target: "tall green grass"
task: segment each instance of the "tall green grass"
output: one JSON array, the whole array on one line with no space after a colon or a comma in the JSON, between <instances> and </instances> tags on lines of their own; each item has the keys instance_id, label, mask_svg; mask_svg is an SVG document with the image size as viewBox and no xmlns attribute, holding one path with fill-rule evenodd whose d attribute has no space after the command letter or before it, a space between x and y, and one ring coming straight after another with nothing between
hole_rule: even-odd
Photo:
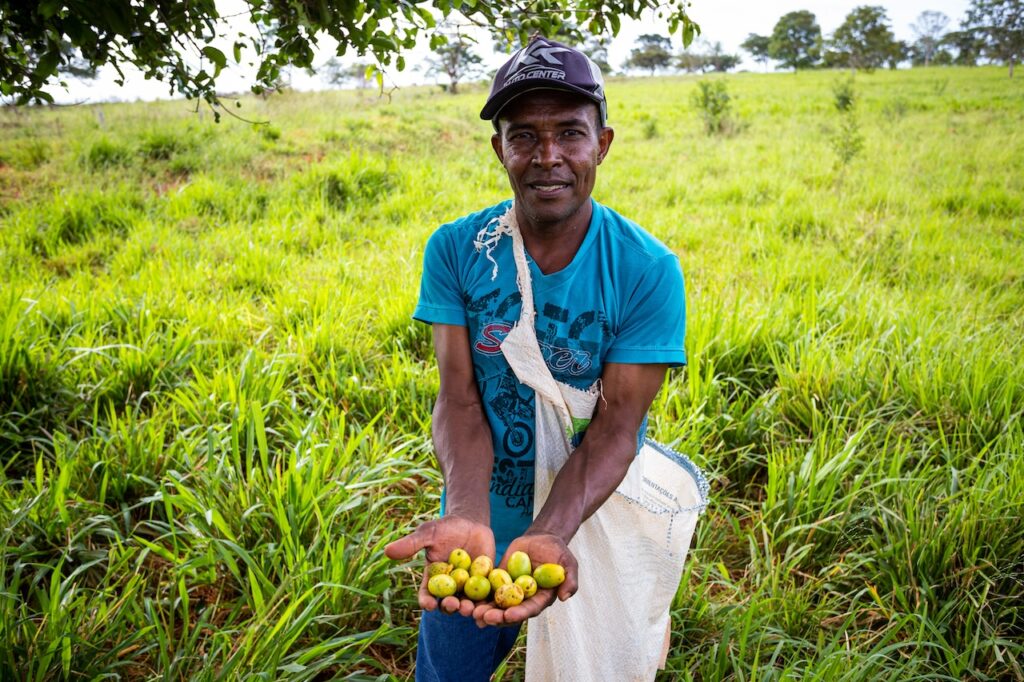
<instances>
[{"instance_id":1,"label":"tall green grass","mask_svg":"<svg viewBox=\"0 0 1024 682\"><path fill-rule=\"evenodd\" d=\"M357 92L292 94L245 102L245 112L272 127L212 121L179 102L0 111L0 272L0 678L15 680L102 679L411 679L416 616L415 567L388 563L382 546L437 511L440 482L429 444L430 410L438 385L428 329L412 322L423 244L434 226L508 196L508 187L476 113L485 93L481 87L455 97L421 89L400 90L389 100ZM854 83L863 149L845 164L837 163L833 72L728 76L736 134L709 138L691 101L698 86L691 77L613 81L608 87L616 141L600 172L596 197L652 230L679 254L688 278L688 369L674 373L652 408L652 434L689 454L711 474L712 498L673 604L673 635L665 680L1024 680L1024 426L1024 316L1024 85L995 68L932 69L858 75ZM501 679L522 678L522 648L501 670Z\"/></svg>"}]
</instances>

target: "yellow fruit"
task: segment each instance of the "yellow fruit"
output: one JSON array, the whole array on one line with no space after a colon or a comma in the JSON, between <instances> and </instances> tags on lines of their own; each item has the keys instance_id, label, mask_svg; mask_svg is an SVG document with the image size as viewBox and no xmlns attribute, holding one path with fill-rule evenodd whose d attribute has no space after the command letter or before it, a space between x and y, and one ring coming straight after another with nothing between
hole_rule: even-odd
<instances>
[{"instance_id":1,"label":"yellow fruit","mask_svg":"<svg viewBox=\"0 0 1024 682\"><path fill-rule=\"evenodd\" d=\"M523 575L528 575L532 574L532 566L530 558L525 552L517 551L510 556L507 566L508 573L514 580Z\"/></svg>"},{"instance_id":2,"label":"yellow fruit","mask_svg":"<svg viewBox=\"0 0 1024 682\"><path fill-rule=\"evenodd\" d=\"M519 605L524 600L524 591L517 585L513 583L503 585L495 591L495 603L501 608L506 609L513 606Z\"/></svg>"},{"instance_id":3,"label":"yellow fruit","mask_svg":"<svg viewBox=\"0 0 1024 682\"><path fill-rule=\"evenodd\" d=\"M456 584L457 591L462 590L464 586L469 578L469 574L467 570L463 568L454 568L450 574Z\"/></svg>"},{"instance_id":4,"label":"yellow fruit","mask_svg":"<svg viewBox=\"0 0 1024 682\"><path fill-rule=\"evenodd\" d=\"M450 574L452 568L451 564L444 562L433 562L428 565L427 572L428 577L432 578L433 577L440 574Z\"/></svg>"},{"instance_id":5,"label":"yellow fruit","mask_svg":"<svg viewBox=\"0 0 1024 682\"><path fill-rule=\"evenodd\" d=\"M530 598L536 593L538 585L535 579L529 575L522 575L515 579L514 584L519 586L523 591L525 598Z\"/></svg>"},{"instance_id":6,"label":"yellow fruit","mask_svg":"<svg viewBox=\"0 0 1024 682\"><path fill-rule=\"evenodd\" d=\"M499 568L491 571L488 577L492 586L496 590L504 585L512 584L512 579L508 572Z\"/></svg>"},{"instance_id":7,"label":"yellow fruit","mask_svg":"<svg viewBox=\"0 0 1024 682\"><path fill-rule=\"evenodd\" d=\"M482 555L473 560L469 570L470 576L482 576L486 578L493 568L493 562L491 558L485 555Z\"/></svg>"},{"instance_id":8,"label":"yellow fruit","mask_svg":"<svg viewBox=\"0 0 1024 682\"><path fill-rule=\"evenodd\" d=\"M428 582L428 591L436 597L441 598L447 597L453 595L456 590L456 582L450 575L442 573L430 578Z\"/></svg>"},{"instance_id":9,"label":"yellow fruit","mask_svg":"<svg viewBox=\"0 0 1024 682\"><path fill-rule=\"evenodd\" d=\"M449 562L454 568L467 570L471 567L472 560L469 554L464 549L456 548L450 553Z\"/></svg>"},{"instance_id":10,"label":"yellow fruit","mask_svg":"<svg viewBox=\"0 0 1024 682\"><path fill-rule=\"evenodd\" d=\"M534 572L533 576L539 587L549 589L559 586L565 579L565 570L561 565L549 563L540 565Z\"/></svg>"},{"instance_id":11,"label":"yellow fruit","mask_svg":"<svg viewBox=\"0 0 1024 682\"><path fill-rule=\"evenodd\" d=\"M463 590L465 595L471 600L478 601L486 599L490 593L491 589L491 585L486 577L478 575L474 575L469 577L464 586Z\"/></svg>"}]
</instances>

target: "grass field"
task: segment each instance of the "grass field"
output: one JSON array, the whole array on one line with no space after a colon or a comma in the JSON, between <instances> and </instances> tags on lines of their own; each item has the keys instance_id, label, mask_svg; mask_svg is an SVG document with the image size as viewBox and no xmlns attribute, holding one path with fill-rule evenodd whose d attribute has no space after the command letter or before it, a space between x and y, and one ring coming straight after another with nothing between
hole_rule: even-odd
<instances>
[{"instance_id":1,"label":"grass field","mask_svg":"<svg viewBox=\"0 0 1024 682\"><path fill-rule=\"evenodd\" d=\"M480 88L455 97L424 89L399 90L390 100L352 91L246 99L238 112L267 126L195 114L182 102L0 111L0 680L411 679L415 626L415 565L393 565L382 546L437 511L440 482L429 441L429 415L437 382L428 329L411 321L424 242L436 225L507 197L507 184L476 113L485 95ZM989 66L858 74L854 115L864 147L844 165L834 149L842 118L833 105L834 72L727 76L738 122L732 135L707 137L692 103L694 77L615 81L608 88L616 140L598 178L597 198L647 227L679 253L688 280L688 369L674 373L652 408L652 435L688 454L710 474L712 497L674 601L671 652L663 680L1024 680L1024 80ZM498 677L522 678L521 648Z\"/></svg>"}]
</instances>

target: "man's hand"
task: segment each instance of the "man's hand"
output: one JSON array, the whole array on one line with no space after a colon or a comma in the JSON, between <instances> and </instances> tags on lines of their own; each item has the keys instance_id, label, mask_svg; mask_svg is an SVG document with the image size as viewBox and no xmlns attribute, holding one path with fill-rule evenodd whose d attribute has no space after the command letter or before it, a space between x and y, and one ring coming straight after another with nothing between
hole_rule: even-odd
<instances>
[{"instance_id":1,"label":"man's hand","mask_svg":"<svg viewBox=\"0 0 1024 682\"><path fill-rule=\"evenodd\" d=\"M483 555L495 559L495 542L493 533L488 526L457 516L449 515L440 519L424 523L412 533L385 546L385 554L392 559L408 559L425 548L427 562L442 561L447 562L451 551L456 548L463 548L474 558ZM456 596L447 597L440 601L427 590L427 576L425 571L418 595L419 604L425 611L439 608L447 614L458 612L465 616L471 616L476 605L474 601Z\"/></svg>"},{"instance_id":2,"label":"man's hand","mask_svg":"<svg viewBox=\"0 0 1024 682\"><path fill-rule=\"evenodd\" d=\"M471 613L479 626L517 624L537 615L555 601L556 595L559 600L565 601L577 591L578 569L577 561L565 543L555 535L545 534L528 534L515 539L509 546L502 560L500 567L507 570L508 559L514 551L524 551L530 556L534 569L545 563L556 563L565 567L566 579L558 588L548 589L539 588L534 596L525 600L519 605L503 610L497 607L493 601L477 605Z\"/></svg>"}]
</instances>

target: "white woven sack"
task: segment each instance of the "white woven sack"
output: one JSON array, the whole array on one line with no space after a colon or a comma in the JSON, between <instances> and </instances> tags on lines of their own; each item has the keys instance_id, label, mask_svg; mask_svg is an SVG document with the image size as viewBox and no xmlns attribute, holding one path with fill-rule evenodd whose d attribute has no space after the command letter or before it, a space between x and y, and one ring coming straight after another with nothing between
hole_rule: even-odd
<instances>
[{"instance_id":1,"label":"white woven sack","mask_svg":"<svg viewBox=\"0 0 1024 682\"><path fill-rule=\"evenodd\" d=\"M669 608L676 591L697 519L707 503L707 484L702 472L686 458L648 439L613 495L581 526L569 546L579 563L579 589L567 602L553 604L527 625L527 680L531 682L647 681L654 679L657 669L664 666L668 642ZM599 396L596 384L586 392L556 381L544 361L535 335L532 287L521 237L511 208L501 220L500 231L513 237L518 282L523 301L521 317L500 348L520 381L536 390L535 516L546 501L555 477L570 454L574 419L587 422L593 414Z\"/></svg>"}]
</instances>

